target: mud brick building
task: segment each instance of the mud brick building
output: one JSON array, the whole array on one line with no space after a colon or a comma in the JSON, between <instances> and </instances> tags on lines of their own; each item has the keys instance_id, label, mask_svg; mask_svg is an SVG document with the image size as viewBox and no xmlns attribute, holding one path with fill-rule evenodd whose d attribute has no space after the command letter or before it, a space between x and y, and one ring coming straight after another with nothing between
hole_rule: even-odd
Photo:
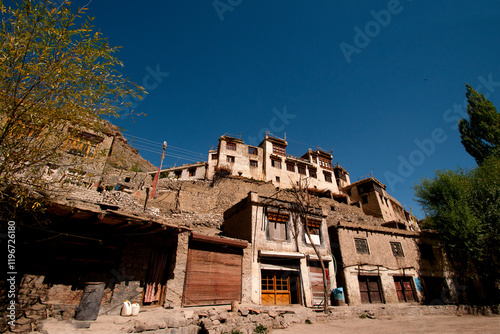
<instances>
[{"instance_id":1,"label":"mud brick building","mask_svg":"<svg viewBox=\"0 0 500 334\"><path fill-rule=\"evenodd\" d=\"M339 222L329 227L329 234L332 244L337 245L332 250L338 262L337 279L339 286L343 286L346 291L346 300L349 305L355 305L367 303L404 303L431 302L437 299L444 303L445 298L449 301L456 299L455 288L453 281L453 270L441 248L437 247L437 240L430 235L423 234L419 232L389 227L362 225L345 222ZM445 293L447 297L443 298L441 292Z\"/></svg>"},{"instance_id":2,"label":"mud brick building","mask_svg":"<svg viewBox=\"0 0 500 334\"><path fill-rule=\"evenodd\" d=\"M310 240L304 231L303 224L295 211L291 202L260 196L256 193L250 191L249 196L225 212L223 230L225 235L248 241L251 249L245 261L249 262L247 270L243 272L244 287L243 296L243 301L264 305L279 305L298 304L309 306L324 304L323 289L323 277L319 259L312 246L312 242L317 247L329 273L333 273L334 269L325 217L321 208L316 208L307 215L307 222L311 235ZM334 277L328 277L327 287L331 287L335 285Z\"/></svg>"},{"instance_id":3,"label":"mud brick building","mask_svg":"<svg viewBox=\"0 0 500 334\"><path fill-rule=\"evenodd\" d=\"M296 304L312 307L324 305L322 267L312 245L318 248L327 271L327 288L344 287L347 304L383 303L446 303L455 301L454 271L433 233L420 231L414 217L386 192L386 187L373 177L351 183L349 173L339 165L332 165L332 153L310 149L300 157L287 154L287 140L267 135L259 146L246 145L242 140L231 136L221 136L216 150L211 150L208 161L161 170L155 198L148 199L155 168L132 150L118 131L86 131L73 131L74 138L66 143L64 160L46 166L42 176L52 184L54 191L43 221L23 221L19 241L24 245L19 254L18 307L18 328L27 332L36 328L38 321L47 317L67 319L77 316L90 286L99 286L98 314L118 314L124 299L139 303L143 307L174 308L228 304L234 301L266 306ZM313 207L306 217L311 238L307 237L293 205L294 198L290 189L306 182ZM69 162L82 167L77 169L64 167Z\"/></svg>"}]
</instances>

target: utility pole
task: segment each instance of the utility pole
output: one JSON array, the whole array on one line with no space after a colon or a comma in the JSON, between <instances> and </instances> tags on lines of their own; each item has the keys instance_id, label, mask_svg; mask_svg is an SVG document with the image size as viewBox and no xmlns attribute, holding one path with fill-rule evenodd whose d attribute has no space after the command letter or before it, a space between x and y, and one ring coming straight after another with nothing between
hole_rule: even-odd
<instances>
[{"instance_id":1,"label":"utility pole","mask_svg":"<svg viewBox=\"0 0 500 334\"><path fill-rule=\"evenodd\" d=\"M155 195L156 190L160 172L162 167L163 159L164 161L165 151L167 146L167 142L165 141L164 140L163 147L163 152L161 158L160 166L154 178L153 183L152 190L151 194L150 199L153 199Z\"/></svg>"}]
</instances>

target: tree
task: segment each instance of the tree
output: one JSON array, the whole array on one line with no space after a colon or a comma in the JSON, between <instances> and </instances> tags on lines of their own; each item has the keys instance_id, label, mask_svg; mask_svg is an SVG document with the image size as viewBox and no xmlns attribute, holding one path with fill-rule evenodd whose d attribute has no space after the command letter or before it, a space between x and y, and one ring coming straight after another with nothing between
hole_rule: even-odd
<instances>
[{"instance_id":1,"label":"tree","mask_svg":"<svg viewBox=\"0 0 500 334\"><path fill-rule=\"evenodd\" d=\"M453 171L447 170L438 172L434 178L420 180L420 184L415 187L415 192L419 202L429 216L427 220L427 227L437 231L458 271L464 282L470 279L481 281L483 287L487 290L490 301L498 301L500 296L500 163L500 159L494 155L486 158L480 166L470 171L463 170Z\"/></svg>"},{"instance_id":2,"label":"tree","mask_svg":"<svg viewBox=\"0 0 500 334\"><path fill-rule=\"evenodd\" d=\"M323 258L318 248L312 240L311 234L309 230L308 217L313 209L308 189L308 184L307 179L303 180L301 179L296 186L294 185L291 191L294 202L292 202L292 206L294 214L293 219L296 235L296 242L298 243L300 232L301 230L305 232L310 243L313 248L320 263L322 271L323 279L324 303L323 305L325 313L328 313L329 290L325 265L324 266ZM302 181L306 184L304 186Z\"/></svg>"},{"instance_id":3,"label":"tree","mask_svg":"<svg viewBox=\"0 0 500 334\"><path fill-rule=\"evenodd\" d=\"M101 115L116 115L119 108L128 97L140 98L145 90L123 77L118 68L124 65L115 57L118 48L109 46L107 39L91 25L92 19L82 17L86 11L85 7L72 11L69 1L60 2L29 0L24 0L15 8L6 8L1 0L0 7L3 16L0 31L0 42L2 46L0 62L0 194L3 201L9 201L15 206L25 201L30 196L21 194L27 183L26 171L36 172L48 164L57 162L66 139L72 135L68 129L97 128L102 127ZM31 190L37 182L29 182Z\"/></svg>"},{"instance_id":4,"label":"tree","mask_svg":"<svg viewBox=\"0 0 500 334\"><path fill-rule=\"evenodd\" d=\"M466 84L467 90L466 95L468 101L467 112L469 116L469 121L462 119L459 122L459 128L462 143L468 153L475 159L478 164L482 164L486 157L494 153L497 154L500 147L500 115L490 101L473 89L470 85Z\"/></svg>"}]
</instances>

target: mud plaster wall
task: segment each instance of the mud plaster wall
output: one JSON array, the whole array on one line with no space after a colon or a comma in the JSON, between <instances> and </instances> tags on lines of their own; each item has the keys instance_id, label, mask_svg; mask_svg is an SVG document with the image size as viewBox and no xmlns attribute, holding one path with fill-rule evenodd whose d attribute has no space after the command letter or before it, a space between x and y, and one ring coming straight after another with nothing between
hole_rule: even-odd
<instances>
[{"instance_id":1,"label":"mud plaster wall","mask_svg":"<svg viewBox=\"0 0 500 334\"><path fill-rule=\"evenodd\" d=\"M179 233L176 244L176 250L172 257L170 271L170 275L167 282L164 306L166 308L180 307L182 302L182 297L184 288L185 274L187 265L189 236L188 233Z\"/></svg>"},{"instance_id":2,"label":"mud plaster wall","mask_svg":"<svg viewBox=\"0 0 500 334\"><path fill-rule=\"evenodd\" d=\"M361 304L361 299L359 289L358 275L379 276L380 278L383 297L386 303L398 303L393 276L410 276L414 279L419 278L420 258L418 247L415 240L415 236L404 236L378 232L368 231L358 231L347 229L339 228L338 231L345 277L347 294L351 305ZM369 254L358 254L355 247L355 238L367 239ZM394 256L389 242L400 242L404 253L404 257L398 257ZM417 300L422 300L423 296L416 288Z\"/></svg>"}]
</instances>

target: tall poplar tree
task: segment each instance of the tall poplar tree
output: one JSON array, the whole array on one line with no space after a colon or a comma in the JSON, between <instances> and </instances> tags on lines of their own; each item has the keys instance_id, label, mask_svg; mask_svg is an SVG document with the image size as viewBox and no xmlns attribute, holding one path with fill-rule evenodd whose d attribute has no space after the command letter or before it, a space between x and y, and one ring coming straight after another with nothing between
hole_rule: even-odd
<instances>
[{"instance_id":1,"label":"tall poplar tree","mask_svg":"<svg viewBox=\"0 0 500 334\"><path fill-rule=\"evenodd\" d=\"M486 158L492 154L497 154L500 147L500 115L492 103L486 99L484 95L479 93L473 89L470 85L466 84L467 91L466 95L468 103L467 112L469 116L469 120L463 119L459 120L459 129L462 143L466 150L476 161L479 165L483 163Z\"/></svg>"}]
</instances>

